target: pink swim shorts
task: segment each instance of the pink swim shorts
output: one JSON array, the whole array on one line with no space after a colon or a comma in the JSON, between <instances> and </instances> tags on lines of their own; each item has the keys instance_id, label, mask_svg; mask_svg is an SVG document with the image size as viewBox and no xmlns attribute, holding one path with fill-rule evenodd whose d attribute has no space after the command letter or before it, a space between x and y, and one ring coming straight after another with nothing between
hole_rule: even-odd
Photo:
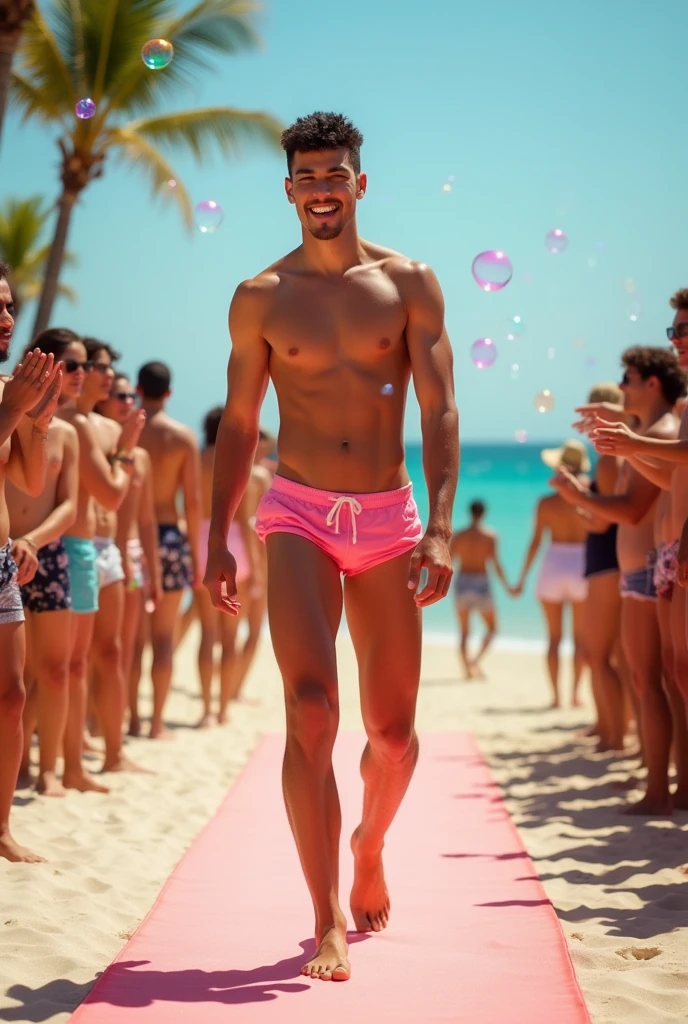
<instances>
[{"instance_id":1,"label":"pink swim shorts","mask_svg":"<svg viewBox=\"0 0 688 1024\"><path fill-rule=\"evenodd\" d=\"M413 549L423 536L423 529L412 493L412 484L390 491L349 494L340 494L314 488L275 475L271 486L259 503L256 516L256 533L263 542L269 534L279 532L302 536L320 548L330 557L345 576L355 575Z\"/></svg>"}]
</instances>

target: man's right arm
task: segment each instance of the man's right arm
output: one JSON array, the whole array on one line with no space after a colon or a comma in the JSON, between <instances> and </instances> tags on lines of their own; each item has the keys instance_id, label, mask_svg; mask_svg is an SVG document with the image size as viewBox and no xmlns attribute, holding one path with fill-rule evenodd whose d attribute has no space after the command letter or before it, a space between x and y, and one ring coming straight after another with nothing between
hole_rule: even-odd
<instances>
[{"instance_id":1,"label":"man's right arm","mask_svg":"<svg viewBox=\"0 0 688 1024\"><path fill-rule=\"evenodd\" d=\"M229 328L232 345L227 372L227 398L217 436L214 455L211 518L209 537L209 558L214 548L224 550L229 528L248 483L258 439L260 409L268 386L269 346L261 333L270 286L260 281L248 281L241 284L234 295L229 312Z\"/></svg>"}]
</instances>

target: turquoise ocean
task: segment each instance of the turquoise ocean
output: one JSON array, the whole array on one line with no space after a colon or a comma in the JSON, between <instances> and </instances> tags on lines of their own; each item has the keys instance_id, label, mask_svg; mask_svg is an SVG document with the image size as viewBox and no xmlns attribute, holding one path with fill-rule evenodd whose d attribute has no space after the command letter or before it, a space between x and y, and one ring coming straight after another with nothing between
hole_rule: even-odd
<instances>
[{"instance_id":1,"label":"turquoise ocean","mask_svg":"<svg viewBox=\"0 0 688 1024\"><path fill-rule=\"evenodd\" d=\"M551 492L546 484L552 473L541 461L540 453L544 447L555 447L556 443L519 444L512 443L463 443L461 449L461 469L453 520L455 530L469 522L468 505L475 499L482 499L487 505L486 523L498 532L501 558L508 581L515 584L523 562L533 527L535 506L540 497ZM534 594L539 564L539 558L531 570L526 590L520 598L509 598L495 575L493 579L493 588L498 609L500 638L511 646L529 646L544 639L544 628L541 611ZM424 611L424 630L426 634L441 634L444 639L456 636L456 624L453 600L449 597ZM428 505L420 444L407 443L407 464L414 488L414 494L423 523L427 523Z\"/></svg>"}]
</instances>

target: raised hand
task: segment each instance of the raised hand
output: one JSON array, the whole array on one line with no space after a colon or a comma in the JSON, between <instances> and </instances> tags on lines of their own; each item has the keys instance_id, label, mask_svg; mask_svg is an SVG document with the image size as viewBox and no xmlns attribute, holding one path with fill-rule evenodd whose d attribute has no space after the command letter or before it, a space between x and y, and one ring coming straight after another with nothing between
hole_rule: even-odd
<instances>
[{"instance_id":1,"label":"raised hand","mask_svg":"<svg viewBox=\"0 0 688 1024\"><path fill-rule=\"evenodd\" d=\"M128 452L132 450L138 443L143 428L145 424L146 415L144 410L138 410L134 409L130 413L128 417L124 422L119 440L119 448Z\"/></svg>"},{"instance_id":2,"label":"raised hand","mask_svg":"<svg viewBox=\"0 0 688 1024\"><path fill-rule=\"evenodd\" d=\"M52 380L42 397L30 411L26 414L34 420L35 427L46 433L58 405L63 377L63 363L59 362L55 364L55 372Z\"/></svg>"},{"instance_id":3,"label":"raised hand","mask_svg":"<svg viewBox=\"0 0 688 1024\"><path fill-rule=\"evenodd\" d=\"M574 410L582 417L571 425L580 433L586 434L595 427L598 421L615 423L622 419L624 412L623 405L607 402L596 402L583 404Z\"/></svg>"},{"instance_id":4,"label":"raised hand","mask_svg":"<svg viewBox=\"0 0 688 1024\"><path fill-rule=\"evenodd\" d=\"M555 489L564 500L571 504L575 504L579 496L586 490L577 478L564 467L560 467L557 473L548 481L549 485Z\"/></svg>"},{"instance_id":5,"label":"raised hand","mask_svg":"<svg viewBox=\"0 0 688 1024\"><path fill-rule=\"evenodd\" d=\"M12 543L11 552L18 569L17 578L18 585L22 586L30 582L34 577L38 567L38 561L35 547L23 538L19 538Z\"/></svg>"},{"instance_id":6,"label":"raised hand","mask_svg":"<svg viewBox=\"0 0 688 1024\"><path fill-rule=\"evenodd\" d=\"M452 562L448 541L436 535L426 533L413 552L408 582L408 588L416 593L420 580L421 570L425 567L429 573L424 587L413 596L418 607L427 607L446 596L450 585L452 574Z\"/></svg>"},{"instance_id":7,"label":"raised hand","mask_svg":"<svg viewBox=\"0 0 688 1024\"><path fill-rule=\"evenodd\" d=\"M603 419L597 418L589 436L596 450L601 454L607 454L627 457L641 452L645 442L643 438L635 433L623 422L608 423Z\"/></svg>"},{"instance_id":8,"label":"raised hand","mask_svg":"<svg viewBox=\"0 0 688 1024\"><path fill-rule=\"evenodd\" d=\"M28 354L24 362L19 364L13 376L6 382L2 397L2 404L14 414L27 414L40 401L51 386L57 371L53 354L45 355L38 348Z\"/></svg>"}]
</instances>

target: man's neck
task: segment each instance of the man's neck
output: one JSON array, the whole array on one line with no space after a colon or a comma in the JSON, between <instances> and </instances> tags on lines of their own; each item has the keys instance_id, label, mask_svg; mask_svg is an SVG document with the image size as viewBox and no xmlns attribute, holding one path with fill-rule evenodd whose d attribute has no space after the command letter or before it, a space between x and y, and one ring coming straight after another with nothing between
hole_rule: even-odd
<instances>
[{"instance_id":1,"label":"man's neck","mask_svg":"<svg viewBox=\"0 0 688 1024\"><path fill-rule=\"evenodd\" d=\"M302 260L307 269L325 276L341 276L352 267L360 265L366 261L366 254L364 244L358 235L355 218L346 227L335 239L325 240L317 239L304 229L302 233Z\"/></svg>"},{"instance_id":2,"label":"man's neck","mask_svg":"<svg viewBox=\"0 0 688 1024\"><path fill-rule=\"evenodd\" d=\"M149 418L154 415L163 411L164 409L164 400L159 400L142 398L141 403L141 408L145 411L147 418Z\"/></svg>"},{"instance_id":3,"label":"man's neck","mask_svg":"<svg viewBox=\"0 0 688 1024\"><path fill-rule=\"evenodd\" d=\"M93 412L97 399L90 399L82 393L75 402L75 407L78 412L86 416Z\"/></svg>"},{"instance_id":4,"label":"man's neck","mask_svg":"<svg viewBox=\"0 0 688 1024\"><path fill-rule=\"evenodd\" d=\"M663 399L659 399L644 411L638 414L640 421L642 433L646 433L658 422L667 415L672 413L672 406Z\"/></svg>"}]
</instances>

